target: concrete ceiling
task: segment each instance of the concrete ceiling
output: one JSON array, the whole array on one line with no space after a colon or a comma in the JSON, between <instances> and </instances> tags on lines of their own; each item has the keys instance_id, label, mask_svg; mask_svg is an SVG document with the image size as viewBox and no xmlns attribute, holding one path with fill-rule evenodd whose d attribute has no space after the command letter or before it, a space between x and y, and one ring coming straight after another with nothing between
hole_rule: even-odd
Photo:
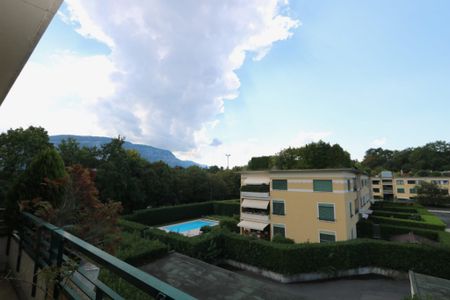
<instances>
[{"instance_id":1,"label":"concrete ceiling","mask_svg":"<svg viewBox=\"0 0 450 300\"><path fill-rule=\"evenodd\" d=\"M0 0L0 105L2 104L12 86L43 34L62 2L62 0Z\"/></svg>"}]
</instances>

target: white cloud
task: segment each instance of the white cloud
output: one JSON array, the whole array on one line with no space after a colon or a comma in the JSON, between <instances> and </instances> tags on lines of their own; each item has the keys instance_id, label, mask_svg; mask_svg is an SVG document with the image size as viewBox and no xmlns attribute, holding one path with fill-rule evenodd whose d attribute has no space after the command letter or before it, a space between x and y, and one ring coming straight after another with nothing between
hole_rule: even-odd
<instances>
[{"instance_id":1,"label":"white cloud","mask_svg":"<svg viewBox=\"0 0 450 300\"><path fill-rule=\"evenodd\" d=\"M261 60L275 42L289 38L293 29L300 23L281 13L287 4L274 0L249 0L211 1L207 0L173 1L109 1L67 0L70 22L79 22L78 32L84 36L97 39L110 46L112 50L110 58L119 71L113 77L117 93L103 97L96 104L94 112L98 117L103 130L109 135L123 134L130 140L179 151L193 151L199 144L204 128L209 126L224 109L223 100L237 98L240 82L235 70L241 68L248 53L252 53L255 60Z\"/></svg>"},{"instance_id":2,"label":"white cloud","mask_svg":"<svg viewBox=\"0 0 450 300\"><path fill-rule=\"evenodd\" d=\"M52 134L62 133L83 134L105 134L104 130L98 126L96 115L93 109L100 98L113 96L114 92L114 85L109 79L114 70L112 63L105 56L96 56L84 57L71 53L60 53L53 56L50 64L44 64L32 62L28 62L2 105L0 111L0 130L3 131L10 128L25 127L32 125L45 127Z\"/></svg>"},{"instance_id":3,"label":"white cloud","mask_svg":"<svg viewBox=\"0 0 450 300\"><path fill-rule=\"evenodd\" d=\"M385 145L387 141L387 138L386 137L382 137L380 138L374 139L371 144L372 147L381 147Z\"/></svg>"}]
</instances>

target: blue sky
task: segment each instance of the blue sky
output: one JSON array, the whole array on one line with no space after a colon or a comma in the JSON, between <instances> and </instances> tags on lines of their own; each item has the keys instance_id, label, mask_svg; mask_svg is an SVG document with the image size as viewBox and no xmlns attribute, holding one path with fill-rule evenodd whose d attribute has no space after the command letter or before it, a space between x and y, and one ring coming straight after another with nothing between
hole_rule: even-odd
<instances>
[{"instance_id":1,"label":"blue sky","mask_svg":"<svg viewBox=\"0 0 450 300\"><path fill-rule=\"evenodd\" d=\"M22 120L14 120L4 117L26 101L27 80L20 78L0 110L0 128L34 125L44 126L53 134L70 133L108 135L125 135L129 140L167 148L181 157L208 164L226 165L225 153L231 153L230 164L243 165L251 156L272 154L288 146L299 146L319 139L340 144L351 153L353 158L361 159L368 148L380 146L391 149L400 149L438 140L450 140L450 84L450 1L292 1L287 5L279 5L270 17L283 16L288 28L272 31L263 29L276 27L256 13L259 1L241 8L238 0L226 10L232 15L227 20L217 7L202 4L199 24L185 23L184 36L169 30L171 17L191 19L188 14L197 14L200 8L182 9L174 16L167 4L152 6L166 21L145 21L136 34L127 34L126 18L117 17L112 21L86 1L72 0L62 6L32 56L21 77L32 79L32 68L51 65L58 75L58 64L80 73L80 80L75 76L60 79L62 87L74 81L82 83L85 72L95 74L92 80L101 82L97 88L87 83L76 85L76 89L95 90L81 95L69 87L51 95L43 93L41 97L53 97L44 117L31 116ZM220 59L243 46L246 54L244 62L233 66L234 62ZM252 30L246 35L231 25L251 23ZM142 12L150 18L152 12L137 6L132 20ZM107 45L95 26L115 42L115 46ZM220 36L219 44L204 43L205 36L214 38L215 34ZM83 17L82 9L96 22L94 26ZM260 44L251 44L252 36L258 36L264 41ZM237 75L240 85L229 79L230 71ZM211 78L224 78L223 84L211 84ZM61 111L78 117L73 119L61 117ZM159 54L158 64L145 59ZM222 99L226 93L234 94L234 100ZM116 70L134 72L130 78ZM87 70L79 69L88 58L93 60L86 63ZM195 77L195 81L184 81L184 77ZM183 37L192 34L192 42ZM197 73L197 66L207 71ZM95 102L82 97L95 97ZM81 126L76 122L81 119L85 122ZM212 28L203 33L203 27Z\"/></svg>"}]
</instances>

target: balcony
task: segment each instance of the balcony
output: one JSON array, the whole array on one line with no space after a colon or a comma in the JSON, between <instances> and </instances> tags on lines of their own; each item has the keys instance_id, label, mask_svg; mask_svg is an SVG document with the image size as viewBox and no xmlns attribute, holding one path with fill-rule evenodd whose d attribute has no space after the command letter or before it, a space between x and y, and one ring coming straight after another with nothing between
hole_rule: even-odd
<instances>
[{"instance_id":1,"label":"balcony","mask_svg":"<svg viewBox=\"0 0 450 300\"><path fill-rule=\"evenodd\" d=\"M61 229L43 221L35 216L27 213L22 213L20 222L19 231L7 236L6 247L6 256L0 254L0 261L4 261L12 269L11 275L21 298L30 299L124 299L105 284L97 276L100 269L107 270L122 280L122 284L130 284L155 299L195 299L189 295L154 277L128 264L92 245ZM47 281L41 280L46 276L44 270L53 270L55 276L53 280ZM68 273L67 266L73 266ZM86 268L87 264L91 268Z\"/></svg>"},{"instance_id":2,"label":"balcony","mask_svg":"<svg viewBox=\"0 0 450 300\"><path fill-rule=\"evenodd\" d=\"M245 185L241 186L241 198L269 198L270 194L270 186L267 184L247 184L249 185Z\"/></svg>"},{"instance_id":3,"label":"balcony","mask_svg":"<svg viewBox=\"0 0 450 300\"><path fill-rule=\"evenodd\" d=\"M242 212L241 215L241 220L257 221L262 222L269 222L269 215L267 214L257 213L259 214L254 213Z\"/></svg>"}]
</instances>

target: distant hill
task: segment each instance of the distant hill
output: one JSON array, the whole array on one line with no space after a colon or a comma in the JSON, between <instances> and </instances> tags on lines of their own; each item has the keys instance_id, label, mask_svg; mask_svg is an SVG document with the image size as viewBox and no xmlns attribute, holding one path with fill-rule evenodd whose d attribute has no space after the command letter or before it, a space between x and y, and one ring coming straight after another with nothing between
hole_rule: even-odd
<instances>
[{"instance_id":1,"label":"distant hill","mask_svg":"<svg viewBox=\"0 0 450 300\"><path fill-rule=\"evenodd\" d=\"M192 161L186 161L178 159L173 153L168 150L158 148L146 145L138 144L134 144L130 142L125 141L124 146L125 149L132 149L138 151L143 158L150 162L162 161L166 163L172 167L178 166L183 167L187 167L195 165L197 166L206 167L205 165L202 165ZM59 145L62 140L70 138L74 139L79 143L81 147L99 147L102 145L110 142L112 138L106 137L89 136L67 135L55 135L50 137L50 142L55 145Z\"/></svg>"}]
</instances>

